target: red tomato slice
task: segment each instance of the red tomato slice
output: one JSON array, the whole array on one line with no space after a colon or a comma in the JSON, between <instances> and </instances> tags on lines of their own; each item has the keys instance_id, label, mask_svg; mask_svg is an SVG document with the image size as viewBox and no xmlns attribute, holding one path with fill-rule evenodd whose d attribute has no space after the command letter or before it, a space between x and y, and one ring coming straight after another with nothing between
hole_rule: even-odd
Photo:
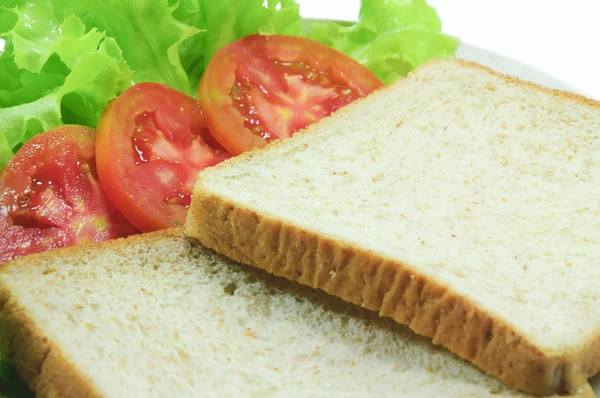
<instances>
[{"instance_id":1,"label":"red tomato slice","mask_svg":"<svg viewBox=\"0 0 600 398\"><path fill-rule=\"evenodd\" d=\"M128 89L109 105L100 118L97 135L97 166L100 180L109 197L133 225L145 232L181 225L184 223L197 175L202 170L231 157L214 139L208 131L198 102L190 97L163 85L152 83L140 83Z\"/></svg>"},{"instance_id":2,"label":"red tomato slice","mask_svg":"<svg viewBox=\"0 0 600 398\"><path fill-rule=\"evenodd\" d=\"M209 64L199 84L198 96L209 128L214 137L231 153L236 155L256 147L262 147L272 140L290 137L296 131L323 118L338 109L382 86L378 78L364 66L336 50L310 39L280 35L265 36L252 34L228 45L217 52Z\"/></svg>"},{"instance_id":3,"label":"red tomato slice","mask_svg":"<svg viewBox=\"0 0 600 398\"><path fill-rule=\"evenodd\" d=\"M59 127L33 137L16 154L6 167L0 179L0 263L28 254L39 252L58 247L75 245L87 241L97 241L126 236L136 232L134 228L109 201L99 183L95 163L95 131L90 128L72 125Z\"/></svg>"}]
</instances>

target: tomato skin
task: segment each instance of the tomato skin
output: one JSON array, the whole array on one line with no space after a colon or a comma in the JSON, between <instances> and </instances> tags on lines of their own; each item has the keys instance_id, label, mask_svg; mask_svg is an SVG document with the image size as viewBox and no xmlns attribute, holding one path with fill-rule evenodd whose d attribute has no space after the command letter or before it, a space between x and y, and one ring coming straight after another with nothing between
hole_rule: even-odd
<instances>
[{"instance_id":1,"label":"tomato skin","mask_svg":"<svg viewBox=\"0 0 600 398\"><path fill-rule=\"evenodd\" d=\"M199 104L195 99L161 84L141 83L129 88L106 108L99 122L96 141L97 147L96 163L101 183L111 200L130 222L144 233L174 226L183 225L197 176L200 171L231 157L214 139L209 133Z\"/></svg>"},{"instance_id":2,"label":"tomato skin","mask_svg":"<svg viewBox=\"0 0 600 398\"><path fill-rule=\"evenodd\" d=\"M109 201L99 183L95 165L95 133L93 129L81 126L67 125L47 131L32 138L18 151L5 168L0 178L0 263L25 255L59 247L70 246L89 241L95 242L113 238L124 237L137 232L134 228Z\"/></svg>"},{"instance_id":3,"label":"tomato skin","mask_svg":"<svg viewBox=\"0 0 600 398\"><path fill-rule=\"evenodd\" d=\"M198 96L209 129L218 142L234 155L256 148L264 147L270 140L286 138L308 125L317 121L358 98L362 97L383 86L377 77L360 63L330 47L306 38L278 35L251 35L224 46L213 57L199 83Z\"/></svg>"}]
</instances>

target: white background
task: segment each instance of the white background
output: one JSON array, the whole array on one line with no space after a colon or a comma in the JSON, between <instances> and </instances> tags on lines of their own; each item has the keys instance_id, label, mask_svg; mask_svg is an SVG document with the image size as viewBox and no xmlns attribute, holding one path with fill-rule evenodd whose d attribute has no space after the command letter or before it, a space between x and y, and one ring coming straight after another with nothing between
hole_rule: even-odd
<instances>
[{"instance_id":1,"label":"white background","mask_svg":"<svg viewBox=\"0 0 600 398\"><path fill-rule=\"evenodd\" d=\"M600 0L427 0L438 11L445 32L459 37L463 42L482 47L525 63L555 77L591 97L600 100ZM301 8L301 13L304 17L352 20L357 18L360 0L297 0Z\"/></svg>"}]
</instances>

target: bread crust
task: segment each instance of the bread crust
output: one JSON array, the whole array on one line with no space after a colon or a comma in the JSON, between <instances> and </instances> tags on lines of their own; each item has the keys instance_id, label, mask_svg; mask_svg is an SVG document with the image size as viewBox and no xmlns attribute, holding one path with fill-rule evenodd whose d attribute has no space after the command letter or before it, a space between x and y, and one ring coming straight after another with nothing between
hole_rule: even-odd
<instances>
[{"instance_id":1,"label":"bread crust","mask_svg":"<svg viewBox=\"0 0 600 398\"><path fill-rule=\"evenodd\" d=\"M101 391L93 380L79 370L74 359L67 357L56 342L44 332L26 310L22 308L18 298L11 294L10 287L0 275L0 345L0 351L15 368L18 374L39 397L57 398L70 397L103 397ZM182 236L182 229L171 229L153 233L133 236L97 243L89 243L78 246L62 248L25 256L0 265L0 270L25 264L43 264L47 259L70 258L100 249L113 248L117 250L121 247L142 240L159 240L173 236Z\"/></svg>"},{"instance_id":2,"label":"bread crust","mask_svg":"<svg viewBox=\"0 0 600 398\"><path fill-rule=\"evenodd\" d=\"M509 385L535 395L576 394L589 378L600 370L600 340L594 339L575 352L556 354L545 353L524 337L511 325L487 312L451 289L413 270L410 265L381 257L377 255L313 233L275 219L271 219L250 209L220 197L203 186L202 175L224 167L234 167L237 163L287 143L278 140L265 148L252 150L213 167L200 174L184 229L186 235L199 240L202 244L238 261L264 269L273 274L311 286L389 317L421 334L432 338L435 344L441 344ZM476 63L456 59L449 62L455 62L463 67L479 69L517 85L588 106L600 108L600 102L574 94L547 88L496 72ZM368 97L364 97L328 116L341 117L352 110ZM290 140L294 140L318 127L318 122L295 134ZM379 90L388 90L402 80ZM434 64L442 61L432 60L427 64Z\"/></svg>"}]
</instances>

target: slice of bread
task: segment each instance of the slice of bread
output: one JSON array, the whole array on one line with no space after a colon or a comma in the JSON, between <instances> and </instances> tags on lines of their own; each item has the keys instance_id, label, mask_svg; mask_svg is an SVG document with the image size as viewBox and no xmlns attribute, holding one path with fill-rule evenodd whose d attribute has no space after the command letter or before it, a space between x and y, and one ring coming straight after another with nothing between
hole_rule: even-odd
<instances>
[{"instance_id":1,"label":"slice of bread","mask_svg":"<svg viewBox=\"0 0 600 398\"><path fill-rule=\"evenodd\" d=\"M0 346L39 397L270 397L329 397L334 396L371 397L523 397L527 395L511 389L441 347L437 347L400 325L320 292L233 262L199 246L195 240L184 237L181 230L172 230L74 248L67 248L22 258L0 267ZM576 396L594 396L587 384Z\"/></svg>"},{"instance_id":2,"label":"slice of bread","mask_svg":"<svg viewBox=\"0 0 600 398\"><path fill-rule=\"evenodd\" d=\"M344 108L289 139L243 155L200 173L184 232L205 245L236 260L261 267L271 273L315 287L392 318L441 344L512 386L537 394L573 392L600 369L600 104L574 95L544 89L463 61L449 60L428 62L410 76Z\"/></svg>"}]
</instances>

